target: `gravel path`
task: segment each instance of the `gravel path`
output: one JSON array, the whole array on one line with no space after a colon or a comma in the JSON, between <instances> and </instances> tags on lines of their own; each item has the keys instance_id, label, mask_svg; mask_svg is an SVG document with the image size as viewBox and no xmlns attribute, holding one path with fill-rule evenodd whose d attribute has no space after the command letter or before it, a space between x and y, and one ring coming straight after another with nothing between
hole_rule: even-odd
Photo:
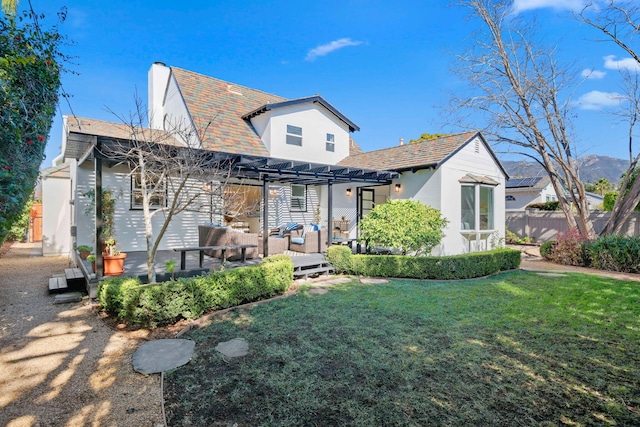
<instances>
[{"instance_id":1,"label":"gravel path","mask_svg":"<svg viewBox=\"0 0 640 427\"><path fill-rule=\"evenodd\" d=\"M0 260L0 426L162 426L160 383L159 375L146 376L133 372L131 357L136 348L148 338L147 331L128 332L113 330L95 314L86 299L81 303L53 305L53 297L47 294L48 279L52 274L61 273L70 265L67 258L41 256L41 252L35 245L17 243Z\"/></svg>"}]
</instances>

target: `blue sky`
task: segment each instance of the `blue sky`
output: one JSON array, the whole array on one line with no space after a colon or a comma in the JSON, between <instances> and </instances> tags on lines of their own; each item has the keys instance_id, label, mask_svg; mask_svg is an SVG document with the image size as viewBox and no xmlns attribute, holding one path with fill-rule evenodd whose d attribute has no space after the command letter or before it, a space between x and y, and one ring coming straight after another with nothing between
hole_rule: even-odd
<instances>
[{"instance_id":1,"label":"blue sky","mask_svg":"<svg viewBox=\"0 0 640 427\"><path fill-rule=\"evenodd\" d=\"M284 0L268 1L189 1L184 3L163 1L32 0L34 8L52 17L61 6L68 7L68 19L60 28L74 44L65 50L77 58L70 68L80 75L66 74L63 79L64 89L74 97L69 100L74 113L80 116L119 121L107 108L124 115L134 108L133 99L135 92L146 101L147 71L153 62L157 61L290 98L320 94L360 127L353 137L367 151L397 144L400 137L407 141L424 133L458 131L443 110L452 92L459 91L462 85L452 70L456 65L453 53L460 53L471 41L478 22L468 20L466 9L451 5L452 1L371 1L351 0L314 2ZM626 129L600 107L612 103L610 93L620 92L617 68L627 57L612 43L594 43L597 33L571 19L568 11L583 4L584 0L516 0L517 12L537 17L539 27L547 42L560 44L561 59L571 62L578 77L586 70L594 71L575 88L574 99L583 101L577 112L576 133L580 154L599 154L625 158ZM62 114L72 113L68 105L61 104L48 142L46 167L60 151Z\"/></svg>"}]
</instances>

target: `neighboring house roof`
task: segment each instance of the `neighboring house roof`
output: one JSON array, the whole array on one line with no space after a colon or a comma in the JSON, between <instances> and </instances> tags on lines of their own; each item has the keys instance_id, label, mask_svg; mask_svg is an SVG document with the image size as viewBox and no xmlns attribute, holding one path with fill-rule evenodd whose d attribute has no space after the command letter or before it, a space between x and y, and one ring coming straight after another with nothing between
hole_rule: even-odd
<instances>
[{"instance_id":1,"label":"neighboring house roof","mask_svg":"<svg viewBox=\"0 0 640 427\"><path fill-rule=\"evenodd\" d=\"M363 152L362 148L350 136L349 141L349 156L363 153Z\"/></svg>"},{"instance_id":2,"label":"neighboring house roof","mask_svg":"<svg viewBox=\"0 0 640 427\"><path fill-rule=\"evenodd\" d=\"M175 78L195 126L198 131L204 148L209 150L237 154L251 154L261 156L269 156L269 152L254 129L249 120L244 120L243 116L265 104L280 103L288 99L274 95L179 68L171 67L171 72Z\"/></svg>"},{"instance_id":3,"label":"neighboring house roof","mask_svg":"<svg viewBox=\"0 0 640 427\"><path fill-rule=\"evenodd\" d=\"M40 170L40 176L44 178L70 178L70 163L62 163L62 164L44 169Z\"/></svg>"},{"instance_id":4,"label":"neighboring house roof","mask_svg":"<svg viewBox=\"0 0 640 427\"><path fill-rule=\"evenodd\" d=\"M550 182L550 178L547 176L543 176L541 177L515 178L510 179L505 182L505 188L508 189L543 190Z\"/></svg>"},{"instance_id":5,"label":"neighboring house roof","mask_svg":"<svg viewBox=\"0 0 640 427\"><path fill-rule=\"evenodd\" d=\"M289 106L307 103L317 103L321 105L333 114L340 120L349 126L350 132L361 130L358 126L341 113L327 101L322 97L316 94L315 96L300 98L281 102L262 105L256 109L244 115L242 118L248 120L267 111Z\"/></svg>"},{"instance_id":6,"label":"neighboring house roof","mask_svg":"<svg viewBox=\"0 0 640 427\"><path fill-rule=\"evenodd\" d=\"M508 174L482 136L477 130L458 134L450 135L382 149L348 156L337 164L344 166L354 166L375 169L393 170L397 171L416 170L428 168L437 168L456 153L469 142L477 136L483 141L492 156L507 178Z\"/></svg>"}]
</instances>

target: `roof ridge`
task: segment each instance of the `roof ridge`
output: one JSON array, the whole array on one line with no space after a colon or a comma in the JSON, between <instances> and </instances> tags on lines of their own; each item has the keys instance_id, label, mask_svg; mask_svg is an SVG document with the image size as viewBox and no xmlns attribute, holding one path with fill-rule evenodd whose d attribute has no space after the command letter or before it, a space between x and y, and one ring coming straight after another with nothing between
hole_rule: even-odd
<instances>
[{"instance_id":1,"label":"roof ridge","mask_svg":"<svg viewBox=\"0 0 640 427\"><path fill-rule=\"evenodd\" d=\"M399 149L402 147L409 147L414 146L414 148L416 144L421 144L427 142L432 142L436 140L454 137L466 134L470 134L475 135L480 131L469 131L453 134L449 134L445 136L424 140L416 141L401 145L395 145L374 150L364 152L354 155L359 157L359 155L385 151L395 149ZM466 143L470 138L470 137L465 140Z\"/></svg>"},{"instance_id":2,"label":"roof ridge","mask_svg":"<svg viewBox=\"0 0 640 427\"><path fill-rule=\"evenodd\" d=\"M253 91L261 93L265 95L272 96L280 98L284 100L290 100L282 96L267 92L263 90L250 87L230 81L224 80L198 72L189 70L182 68L172 66L168 68L173 69L196 75L223 83L230 84L236 86Z\"/></svg>"}]
</instances>

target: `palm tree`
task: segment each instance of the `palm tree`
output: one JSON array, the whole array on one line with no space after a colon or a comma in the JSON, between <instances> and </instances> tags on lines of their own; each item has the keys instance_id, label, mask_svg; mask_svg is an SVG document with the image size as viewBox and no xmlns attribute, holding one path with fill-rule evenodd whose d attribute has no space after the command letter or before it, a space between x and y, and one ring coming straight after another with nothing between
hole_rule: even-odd
<instances>
[{"instance_id":1,"label":"palm tree","mask_svg":"<svg viewBox=\"0 0 640 427\"><path fill-rule=\"evenodd\" d=\"M612 189L612 184L605 178L601 178L594 184L594 188L596 192L603 196L605 192L607 192Z\"/></svg>"}]
</instances>

